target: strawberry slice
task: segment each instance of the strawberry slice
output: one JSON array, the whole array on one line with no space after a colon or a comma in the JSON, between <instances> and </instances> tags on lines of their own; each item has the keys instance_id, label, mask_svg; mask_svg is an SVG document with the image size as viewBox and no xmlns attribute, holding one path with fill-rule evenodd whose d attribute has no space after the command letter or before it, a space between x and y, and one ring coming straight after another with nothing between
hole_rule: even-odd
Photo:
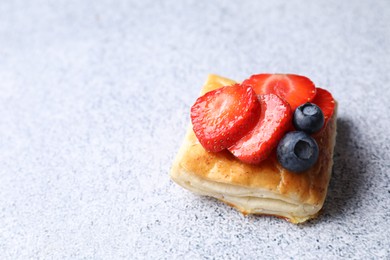
<instances>
[{"instance_id":1,"label":"strawberry slice","mask_svg":"<svg viewBox=\"0 0 390 260\"><path fill-rule=\"evenodd\" d=\"M227 149L235 156L245 163L256 164L267 158L288 129L290 128L292 120L292 114L291 109L288 103L274 94L258 95L261 107L261 113L258 122L250 132L230 147Z\"/></svg>"},{"instance_id":2,"label":"strawberry slice","mask_svg":"<svg viewBox=\"0 0 390 260\"><path fill-rule=\"evenodd\" d=\"M326 90L321 88L317 88L316 95L314 98L311 102L315 104L320 107L324 115L325 121L324 126L325 126L328 120L332 117L334 110L335 106L335 102L333 97L332 97L331 93Z\"/></svg>"},{"instance_id":3,"label":"strawberry slice","mask_svg":"<svg viewBox=\"0 0 390 260\"><path fill-rule=\"evenodd\" d=\"M307 102L311 101L314 97L316 93L316 88L312 81L308 78L303 76L292 74L256 74L258 75L253 75L242 83L243 86L252 86L256 93L257 94L274 94L287 101L290 105L293 111L300 105Z\"/></svg>"},{"instance_id":4,"label":"strawberry slice","mask_svg":"<svg viewBox=\"0 0 390 260\"><path fill-rule=\"evenodd\" d=\"M254 90L249 86L244 87L240 85L236 84L235 85L223 87L209 92L198 98L191 109L191 120L193 125L193 129L199 141L206 150L213 152L219 152L232 145L253 128L259 118L260 110L260 104Z\"/></svg>"}]
</instances>

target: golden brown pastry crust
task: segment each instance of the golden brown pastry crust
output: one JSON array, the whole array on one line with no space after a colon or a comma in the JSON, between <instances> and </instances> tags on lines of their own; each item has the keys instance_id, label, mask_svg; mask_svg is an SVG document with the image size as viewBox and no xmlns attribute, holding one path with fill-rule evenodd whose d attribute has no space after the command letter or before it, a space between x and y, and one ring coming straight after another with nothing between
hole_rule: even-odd
<instances>
[{"instance_id":1,"label":"golden brown pastry crust","mask_svg":"<svg viewBox=\"0 0 390 260\"><path fill-rule=\"evenodd\" d=\"M192 187L182 182L188 179L196 178L196 183L190 185L197 185L193 191L203 194L212 196L224 201L230 205L234 206L244 213L249 213L262 214L261 210L258 212L234 203L234 199L225 199L224 194L220 192L215 194L209 191L199 192L203 185L207 185L201 180L217 184L226 184L230 187L240 187L253 192L259 190L273 195L268 198L271 199L280 197L287 201L299 205L312 206L312 209L307 211L307 215L295 216L294 213L282 215L277 212L267 211L264 213L276 215L288 218L292 222L302 222L314 216L321 208L325 199L330 178L333 161L333 151L335 142L336 126L336 108L334 114L323 131L313 136L318 143L320 152L318 161L311 169L299 174L293 173L281 167L276 158L275 152L268 158L257 165L251 165L241 162L228 152L212 153L205 150L200 144L190 126L186 134L184 142L176 158L171 171L171 176L173 180L188 189ZM202 89L201 94L223 86L235 84L234 81L215 75L210 75L205 85ZM225 186L221 189L227 189Z\"/></svg>"}]
</instances>

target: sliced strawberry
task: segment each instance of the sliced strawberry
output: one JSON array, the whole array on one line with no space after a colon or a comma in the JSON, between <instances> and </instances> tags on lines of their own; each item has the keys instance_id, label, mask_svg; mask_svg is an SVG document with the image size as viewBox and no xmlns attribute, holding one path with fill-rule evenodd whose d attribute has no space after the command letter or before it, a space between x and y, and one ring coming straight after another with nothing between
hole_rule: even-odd
<instances>
[{"instance_id":1,"label":"sliced strawberry","mask_svg":"<svg viewBox=\"0 0 390 260\"><path fill-rule=\"evenodd\" d=\"M191 118L195 134L200 142L206 150L214 152L220 151L232 145L249 131L257 122L260 111L260 104L254 90L249 86L244 87L237 84L236 85L223 87L209 92L197 99L191 110Z\"/></svg>"},{"instance_id":2,"label":"sliced strawberry","mask_svg":"<svg viewBox=\"0 0 390 260\"><path fill-rule=\"evenodd\" d=\"M335 106L335 102L333 97L332 97L331 93L326 90L321 88L317 88L316 96L314 98L311 102L315 104L320 107L324 115L325 120L324 127L331 116L332 117L334 110Z\"/></svg>"},{"instance_id":3,"label":"sliced strawberry","mask_svg":"<svg viewBox=\"0 0 390 260\"><path fill-rule=\"evenodd\" d=\"M261 106L261 113L258 121L255 127L246 135L229 148L227 149L242 161L246 163L256 164L267 158L288 129L290 128L292 119L292 113L288 103L274 94L268 94L264 95L258 95Z\"/></svg>"},{"instance_id":4,"label":"sliced strawberry","mask_svg":"<svg viewBox=\"0 0 390 260\"><path fill-rule=\"evenodd\" d=\"M307 102L311 101L314 97L316 93L316 88L312 81L308 78L303 76L291 74L256 74L258 75L253 75L242 83L243 86L252 86L257 94L274 94L287 101L290 105L293 111L300 105Z\"/></svg>"}]
</instances>

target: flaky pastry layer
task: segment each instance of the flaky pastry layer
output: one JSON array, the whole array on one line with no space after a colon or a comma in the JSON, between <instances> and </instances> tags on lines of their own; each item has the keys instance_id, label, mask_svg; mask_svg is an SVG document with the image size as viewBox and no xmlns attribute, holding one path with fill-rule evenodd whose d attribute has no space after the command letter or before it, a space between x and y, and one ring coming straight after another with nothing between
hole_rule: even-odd
<instances>
[{"instance_id":1,"label":"flaky pastry layer","mask_svg":"<svg viewBox=\"0 0 390 260\"><path fill-rule=\"evenodd\" d=\"M316 216L322 207L325 200L333 163L333 151L335 143L336 129L336 109L333 116L321 132L313 136L316 140L320 149L319 159L311 169L298 174L290 172L282 167L278 162L274 153L268 158L257 165L245 164L226 151L218 153L207 152L198 141L190 125L188 129L182 145L173 164L170 175L175 182L185 188L196 193L216 198L236 208L244 214L264 214L273 215L285 218L294 223L300 223ZM202 89L201 94L223 86L235 84L234 81L215 75L210 75Z\"/></svg>"}]
</instances>

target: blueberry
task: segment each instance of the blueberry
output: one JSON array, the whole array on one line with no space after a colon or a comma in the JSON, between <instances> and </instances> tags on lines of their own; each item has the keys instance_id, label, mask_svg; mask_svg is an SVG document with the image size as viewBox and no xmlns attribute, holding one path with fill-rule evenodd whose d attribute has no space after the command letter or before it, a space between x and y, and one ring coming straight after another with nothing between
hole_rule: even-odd
<instances>
[{"instance_id":1,"label":"blueberry","mask_svg":"<svg viewBox=\"0 0 390 260\"><path fill-rule=\"evenodd\" d=\"M286 134L279 143L277 149L277 156L278 160L283 167L293 172L301 172L306 170L313 166L316 162L318 158L319 153L319 149L317 144L315 140L310 136L306 133L302 131L294 131Z\"/></svg>"},{"instance_id":2,"label":"blueberry","mask_svg":"<svg viewBox=\"0 0 390 260\"><path fill-rule=\"evenodd\" d=\"M293 119L293 123L295 127L297 130L301 130L307 133L311 134L317 132L323 127L324 123L324 116L322 111L317 105L308 102L302 105L301 105L295 110Z\"/></svg>"}]
</instances>

